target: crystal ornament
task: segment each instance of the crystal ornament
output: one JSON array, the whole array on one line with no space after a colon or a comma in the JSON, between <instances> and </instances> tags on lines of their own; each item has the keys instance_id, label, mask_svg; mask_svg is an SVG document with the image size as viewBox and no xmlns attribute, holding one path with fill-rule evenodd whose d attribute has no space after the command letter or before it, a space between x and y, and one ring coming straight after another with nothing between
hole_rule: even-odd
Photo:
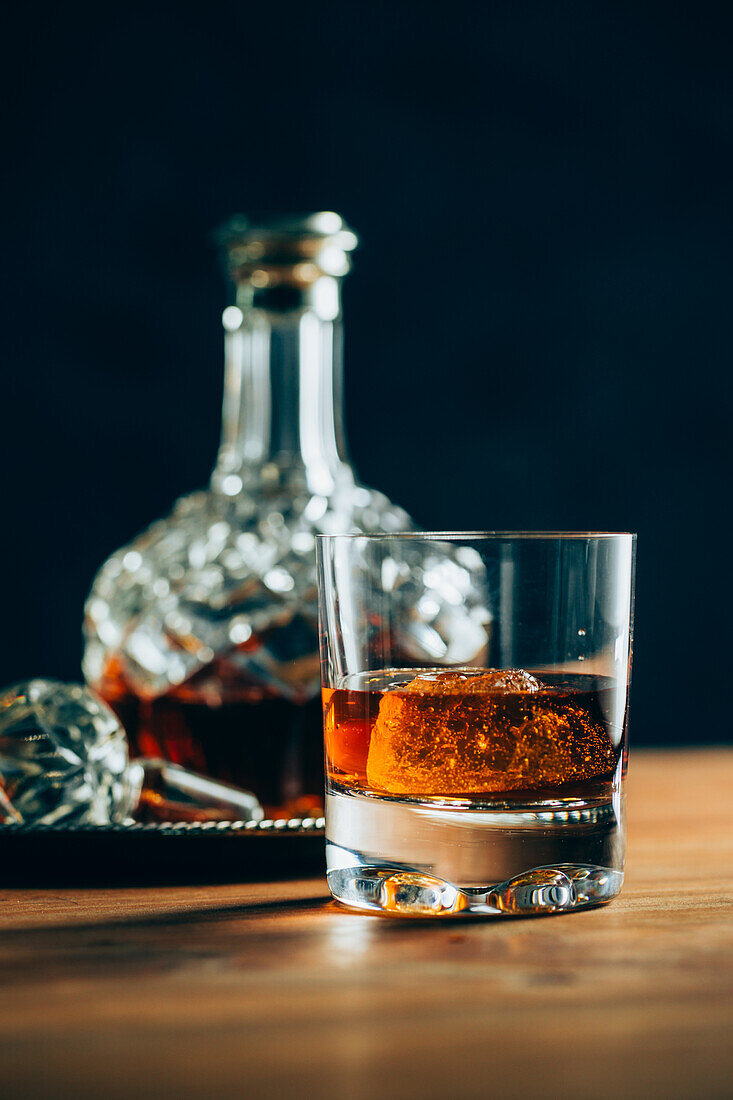
<instances>
[{"instance_id":1,"label":"crystal ornament","mask_svg":"<svg viewBox=\"0 0 733 1100\"><path fill-rule=\"evenodd\" d=\"M124 820L137 802L141 777L140 769L128 766L128 749L124 731L111 709L84 687L50 680L36 679L6 689L0 697L0 818L6 822L32 822L45 825L102 824Z\"/></svg>"}]
</instances>

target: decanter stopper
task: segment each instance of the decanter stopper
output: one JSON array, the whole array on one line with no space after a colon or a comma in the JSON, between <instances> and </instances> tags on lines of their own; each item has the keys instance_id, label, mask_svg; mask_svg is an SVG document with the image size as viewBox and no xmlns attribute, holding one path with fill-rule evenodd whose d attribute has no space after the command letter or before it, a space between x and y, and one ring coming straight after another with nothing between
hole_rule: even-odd
<instances>
[{"instance_id":1,"label":"decanter stopper","mask_svg":"<svg viewBox=\"0 0 733 1100\"><path fill-rule=\"evenodd\" d=\"M253 795L197 775L167 762L146 758L130 762L126 735L112 709L86 687L36 678L6 689L0 696L0 823L30 823L48 825L109 824L123 822L134 815L138 820L262 820L263 810Z\"/></svg>"}]
</instances>

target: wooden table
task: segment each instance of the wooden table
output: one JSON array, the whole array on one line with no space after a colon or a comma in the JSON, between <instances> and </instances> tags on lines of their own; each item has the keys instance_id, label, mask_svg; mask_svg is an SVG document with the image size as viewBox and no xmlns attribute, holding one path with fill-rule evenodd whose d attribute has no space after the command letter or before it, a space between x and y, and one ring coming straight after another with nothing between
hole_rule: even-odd
<instances>
[{"instance_id":1,"label":"wooden table","mask_svg":"<svg viewBox=\"0 0 733 1100\"><path fill-rule=\"evenodd\" d=\"M730 1097L733 1093L733 751L634 753L629 780L630 823L629 874L621 898L605 909L537 919L419 922L350 913L330 902L322 878L284 883L146 889L2 890L0 1052L2 1095L7 1098L258 1097L422 1098L471 1097Z\"/></svg>"}]
</instances>

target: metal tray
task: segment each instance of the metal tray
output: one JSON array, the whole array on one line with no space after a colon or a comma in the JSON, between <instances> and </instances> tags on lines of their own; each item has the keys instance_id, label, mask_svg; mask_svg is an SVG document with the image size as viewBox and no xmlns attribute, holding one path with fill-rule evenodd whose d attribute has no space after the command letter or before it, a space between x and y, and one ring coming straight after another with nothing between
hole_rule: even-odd
<instances>
[{"instance_id":1,"label":"metal tray","mask_svg":"<svg viewBox=\"0 0 733 1100\"><path fill-rule=\"evenodd\" d=\"M14 824L0 825L0 885L147 885L159 883L263 881L314 875L325 871L324 841L326 824L323 818L297 818L283 821L178 823L58 826Z\"/></svg>"}]
</instances>

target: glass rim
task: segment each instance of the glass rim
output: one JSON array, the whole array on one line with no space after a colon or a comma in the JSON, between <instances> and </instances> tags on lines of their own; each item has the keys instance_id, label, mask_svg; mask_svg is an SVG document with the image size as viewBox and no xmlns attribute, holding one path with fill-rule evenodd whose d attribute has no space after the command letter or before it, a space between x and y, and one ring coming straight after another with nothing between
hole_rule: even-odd
<instances>
[{"instance_id":1,"label":"glass rim","mask_svg":"<svg viewBox=\"0 0 733 1100\"><path fill-rule=\"evenodd\" d=\"M485 540L490 541L504 539L522 540L541 539L560 541L564 540L619 539L629 538L636 541L637 533L628 531L614 532L600 531L509 531L426 531L380 532L364 533L360 532L316 533L315 538L320 541L335 539L363 539L375 541L386 540L453 540L472 541Z\"/></svg>"}]
</instances>

